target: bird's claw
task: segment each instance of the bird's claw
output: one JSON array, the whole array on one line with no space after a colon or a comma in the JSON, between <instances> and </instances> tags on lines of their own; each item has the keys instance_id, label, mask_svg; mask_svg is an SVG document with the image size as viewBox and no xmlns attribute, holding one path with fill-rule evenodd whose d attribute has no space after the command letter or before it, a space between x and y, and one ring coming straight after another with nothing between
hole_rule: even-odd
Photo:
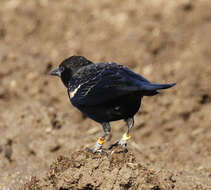
<instances>
[{"instance_id":1,"label":"bird's claw","mask_svg":"<svg viewBox=\"0 0 211 190\"><path fill-rule=\"evenodd\" d=\"M108 149L111 150L115 147L118 147L120 144L122 148L122 152L124 153L127 153L128 151L126 147L127 147L127 145L126 141L124 142L123 143L122 139L119 141L118 141L111 145L110 146Z\"/></svg>"},{"instance_id":2,"label":"bird's claw","mask_svg":"<svg viewBox=\"0 0 211 190\"><path fill-rule=\"evenodd\" d=\"M128 134L124 134L122 138L118 141L111 145L110 144L109 150L114 149L112 148L119 146L117 145L121 145L122 148L124 153L128 152L127 147L126 149L127 145L127 141L132 137Z\"/></svg>"},{"instance_id":3,"label":"bird's claw","mask_svg":"<svg viewBox=\"0 0 211 190\"><path fill-rule=\"evenodd\" d=\"M104 149L100 148L102 149L95 149L95 147L91 148L86 148L88 152L95 154L98 154L96 153L107 155L107 153Z\"/></svg>"},{"instance_id":4,"label":"bird's claw","mask_svg":"<svg viewBox=\"0 0 211 190\"><path fill-rule=\"evenodd\" d=\"M87 148L88 152L95 153L106 154L107 156L107 152L103 149L103 145L105 141L102 137L99 137L94 147L90 149L91 148Z\"/></svg>"},{"instance_id":5,"label":"bird's claw","mask_svg":"<svg viewBox=\"0 0 211 190\"><path fill-rule=\"evenodd\" d=\"M116 142L110 145L108 149L110 150L113 149L113 148L118 146L119 145L119 141Z\"/></svg>"}]
</instances>

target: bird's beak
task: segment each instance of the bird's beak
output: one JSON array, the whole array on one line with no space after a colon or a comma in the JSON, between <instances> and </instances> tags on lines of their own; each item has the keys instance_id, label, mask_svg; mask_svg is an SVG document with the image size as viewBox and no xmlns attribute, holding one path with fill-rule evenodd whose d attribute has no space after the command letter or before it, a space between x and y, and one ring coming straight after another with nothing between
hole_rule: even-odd
<instances>
[{"instance_id":1,"label":"bird's beak","mask_svg":"<svg viewBox=\"0 0 211 190\"><path fill-rule=\"evenodd\" d=\"M59 68L60 67L57 68L50 73L50 75L57 76L61 77L59 76L61 76L61 72Z\"/></svg>"}]
</instances>

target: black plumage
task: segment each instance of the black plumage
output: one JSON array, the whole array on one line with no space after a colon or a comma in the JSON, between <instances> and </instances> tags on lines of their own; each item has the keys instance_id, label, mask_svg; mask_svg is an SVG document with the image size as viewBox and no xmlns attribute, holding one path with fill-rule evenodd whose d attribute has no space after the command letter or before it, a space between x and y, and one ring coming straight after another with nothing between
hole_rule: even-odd
<instances>
[{"instance_id":1,"label":"black plumage","mask_svg":"<svg viewBox=\"0 0 211 190\"><path fill-rule=\"evenodd\" d=\"M94 63L81 56L72 56L61 63L58 68L51 73L52 75L56 75L60 77L64 85L66 86L71 103L83 113L92 119L102 124L104 131L103 137L98 141L93 149L94 152L102 149L101 143L103 143L104 139L110 132L110 127L109 122L124 119L128 125L128 130L125 136L129 138L129 131L133 124L133 117L138 111L140 107L142 98L144 96L152 96L158 94L159 90L169 88L175 85L175 83L169 84L155 84L150 82L140 75L135 73L124 66L112 62L106 63ZM118 143L126 147L126 138L122 139Z\"/></svg>"}]
</instances>

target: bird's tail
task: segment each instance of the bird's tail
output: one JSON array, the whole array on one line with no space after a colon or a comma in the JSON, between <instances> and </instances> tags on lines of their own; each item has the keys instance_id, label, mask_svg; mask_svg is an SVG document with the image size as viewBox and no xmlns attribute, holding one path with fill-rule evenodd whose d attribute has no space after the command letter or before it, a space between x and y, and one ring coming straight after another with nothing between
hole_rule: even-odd
<instances>
[{"instance_id":1,"label":"bird's tail","mask_svg":"<svg viewBox=\"0 0 211 190\"><path fill-rule=\"evenodd\" d=\"M170 88L176 85L176 83L166 84L160 84L148 83L145 85L143 85L144 89L147 90L152 91L157 90Z\"/></svg>"},{"instance_id":2,"label":"bird's tail","mask_svg":"<svg viewBox=\"0 0 211 190\"><path fill-rule=\"evenodd\" d=\"M176 85L176 83L166 84L157 84L151 83L147 83L143 85L142 85L141 89L142 87L141 91L144 96L151 96L155 95L159 93L159 90L170 88Z\"/></svg>"}]
</instances>

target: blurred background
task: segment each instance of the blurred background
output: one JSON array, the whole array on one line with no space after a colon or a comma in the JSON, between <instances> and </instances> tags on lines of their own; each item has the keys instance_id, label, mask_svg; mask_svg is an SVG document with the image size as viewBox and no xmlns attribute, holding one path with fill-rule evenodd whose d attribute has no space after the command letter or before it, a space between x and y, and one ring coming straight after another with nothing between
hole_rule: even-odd
<instances>
[{"instance_id":1,"label":"blurred background","mask_svg":"<svg viewBox=\"0 0 211 190\"><path fill-rule=\"evenodd\" d=\"M133 0L127 1L117 0L113 1L109 0L76 0L0 0L0 135L0 189L14 188L23 184L33 175L42 176L53 160L59 155L67 155L78 149L93 146L97 138L102 132L101 126L87 118L83 118L79 111L70 104L64 87L59 79L49 76L49 72L58 65L66 58L73 55L82 55L94 62L111 61L127 66L151 81L160 83L177 82L177 86L158 96L144 98L141 109L135 118L135 126L132 132L132 138L129 144L129 150L134 152L138 161L145 164L150 164L157 168L167 168L180 175L185 180L191 176L201 184L210 184L211 168L211 71L211 4L210 0L179 0L175 1L161 0ZM125 129L125 125L122 121L112 123L113 140L105 146L120 138Z\"/></svg>"}]
</instances>

